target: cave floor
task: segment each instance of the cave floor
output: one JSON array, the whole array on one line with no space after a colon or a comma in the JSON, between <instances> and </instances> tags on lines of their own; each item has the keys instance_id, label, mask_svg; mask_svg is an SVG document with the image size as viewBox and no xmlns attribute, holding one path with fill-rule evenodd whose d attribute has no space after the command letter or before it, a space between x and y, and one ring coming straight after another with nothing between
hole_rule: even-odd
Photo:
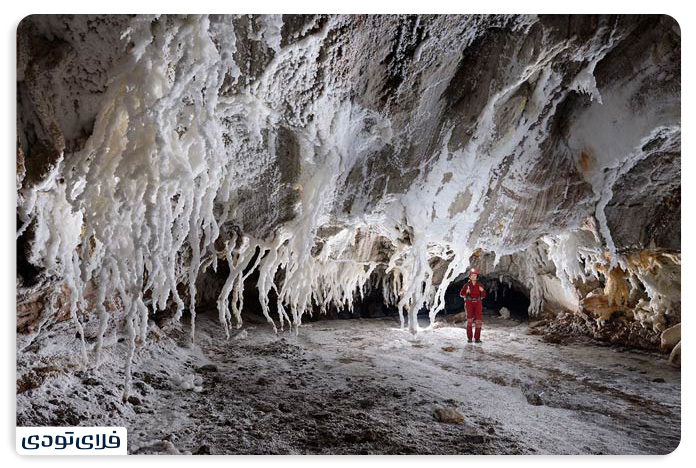
<instances>
[{"instance_id":1,"label":"cave floor","mask_svg":"<svg viewBox=\"0 0 696 468\"><path fill-rule=\"evenodd\" d=\"M680 440L680 371L669 366L663 355L585 343L551 344L527 333L528 324L485 316L482 344L467 344L465 329L453 326L425 330L413 337L392 319L325 320L304 324L297 335L286 331L275 335L268 324L248 324L228 341L211 313L197 319L197 345L192 349L175 345L186 341L186 323L167 331L167 336L137 353L134 370L134 399L129 403L109 403L112 417L128 427L129 453L294 454L662 454L674 451ZM83 385L83 391L65 392L66 405L74 404L81 425L99 425L100 386L118 388L122 383L122 369L109 361L99 370L99 385ZM170 383L173 372L200 376L202 391L183 390ZM32 396L18 395L18 412L25 412L25 425L32 425L31 411L21 411L29 402L42 399L40 388ZM439 409L456 409L464 418L458 423L442 423L435 415ZM114 341L109 351L118 354L119 343ZM64 383L51 388L75 388Z\"/></svg>"}]
</instances>

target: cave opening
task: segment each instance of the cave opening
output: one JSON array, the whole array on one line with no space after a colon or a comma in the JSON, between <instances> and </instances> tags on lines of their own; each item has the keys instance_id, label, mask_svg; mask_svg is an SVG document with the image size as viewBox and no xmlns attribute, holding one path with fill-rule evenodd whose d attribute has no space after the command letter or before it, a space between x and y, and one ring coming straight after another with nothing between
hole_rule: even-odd
<instances>
[{"instance_id":1,"label":"cave opening","mask_svg":"<svg viewBox=\"0 0 696 468\"><path fill-rule=\"evenodd\" d=\"M481 280L488 293L487 297L483 300L484 313L488 311L493 314L498 314L502 308L507 308L510 312L510 317L519 320L528 320L529 316L528 312L530 304L529 292L527 288L515 280L503 281L496 279Z\"/></svg>"},{"instance_id":2,"label":"cave opening","mask_svg":"<svg viewBox=\"0 0 696 468\"><path fill-rule=\"evenodd\" d=\"M519 321L525 321L529 319L528 311L530 306L529 290L517 280L506 277L496 278L483 276L480 280L487 292L487 296L483 301L483 314L490 316L499 316L501 309L506 308L510 312L509 317ZM323 312L319 305L314 303L312 313L304 316L302 321L313 322L324 320L397 317L399 312L396 306L385 303L382 291L378 288L368 288L361 294L355 293L352 310L347 306L336 307L330 304ZM216 301L230 271L225 261L218 265L217 272L207 271L198 282L199 296L197 300L203 306L201 312L217 313ZM262 318L262 309L258 295L257 282L260 274L257 270L249 272L244 270L249 273L244 282L243 302L240 306L244 320L251 319L252 323L266 320ZM464 312L464 301L459 295L459 291L466 281L463 273L449 285L445 294L445 308L439 315L445 316ZM268 296L269 313L273 317L277 316L277 293L272 289ZM423 305L418 312L419 317L427 317L429 309ZM254 263L252 258L250 265Z\"/></svg>"},{"instance_id":3,"label":"cave opening","mask_svg":"<svg viewBox=\"0 0 696 468\"><path fill-rule=\"evenodd\" d=\"M483 277L480 280L487 292L486 298L482 302L484 315L499 316L501 308L507 308L510 312L510 318L518 320L529 320L528 312L530 304L529 292L527 288L515 279ZM464 311L464 300L459 295L459 291L467 280L462 276L452 282L447 289L445 296L445 315L456 314Z\"/></svg>"},{"instance_id":4,"label":"cave opening","mask_svg":"<svg viewBox=\"0 0 696 468\"><path fill-rule=\"evenodd\" d=\"M365 288L361 295L356 289L352 302L352 309L345 305L338 306L331 304L323 308L313 300L311 313L307 312L301 319L306 323L327 320L340 320L366 318L398 317L398 308L385 302L382 290L376 287ZM230 273L228 262L219 262L216 271L209 269L202 273L197 282L199 313L217 316L217 301L226 280ZM239 306L243 321L251 323L266 323L266 319L262 315L262 307L257 286L260 274L258 269L250 270L256 259L255 255L249 261L243 273L245 275L242 302ZM278 316L278 296L276 290L272 288L268 293L268 314L276 320ZM276 282L281 283L285 272L281 267L276 274ZM428 314L427 308L423 308L419 313ZM228 299L231 310L232 295ZM256 256L261 252L257 249Z\"/></svg>"}]
</instances>

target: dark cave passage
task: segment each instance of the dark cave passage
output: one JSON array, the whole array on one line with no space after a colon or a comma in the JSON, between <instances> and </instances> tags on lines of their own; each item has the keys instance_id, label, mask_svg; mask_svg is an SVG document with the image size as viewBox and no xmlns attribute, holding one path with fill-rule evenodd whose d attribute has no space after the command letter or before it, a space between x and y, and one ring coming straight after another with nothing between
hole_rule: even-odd
<instances>
[{"instance_id":1,"label":"dark cave passage","mask_svg":"<svg viewBox=\"0 0 696 468\"><path fill-rule=\"evenodd\" d=\"M517 280L506 278L502 280L483 276L481 282L488 294L483 301L484 315L498 316L501 308L506 307L510 312L510 317L517 320L527 320L530 302L528 289ZM307 314L304 319L307 323L323 320L393 317L398 316L398 307L386 304L382 292L378 289L369 289L361 296L356 293L352 311L346 306L342 307L328 306L324 313L316 303L311 315ZM220 262L216 273L209 269L198 282L199 303L208 305L201 310L207 309L212 313L217 313L215 302L230 271L226 262ZM261 316L262 310L256 285L259 277L258 271L254 271L245 279L242 312L243 316ZM458 294L466 280L462 274L457 279L450 284L445 293L445 309L439 315L449 315L464 312L464 301ZM271 316L277 316L277 296L274 290L269 291L268 305ZM428 307L423 307L418 312L418 316L427 316L429 311Z\"/></svg>"},{"instance_id":2,"label":"dark cave passage","mask_svg":"<svg viewBox=\"0 0 696 468\"><path fill-rule=\"evenodd\" d=\"M487 291L487 296L483 301L483 307L484 315L498 315L501 308L506 307L510 312L510 317L519 320L527 320L530 303L528 290L520 283L513 280L508 283L495 279L481 277L481 283ZM459 291L466 281L464 278L453 282L447 289L445 296L445 315L456 314L464 311L464 301L459 295Z\"/></svg>"},{"instance_id":3,"label":"dark cave passage","mask_svg":"<svg viewBox=\"0 0 696 468\"><path fill-rule=\"evenodd\" d=\"M508 283L492 279L488 280L481 281L488 292L487 296L483 301L484 312L486 309L497 315L499 310L504 307L510 311L511 318L522 320L526 320L529 318L528 311L530 304L529 291L523 286L514 280Z\"/></svg>"},{"instance_id":4,"label":"dark cave passage","mask_svg":"<svg viewBox=\"0 0 696 468\"><path fill-rule=\"evenodd\" d=\"M361 296L357 291L354 297L352 310L347 306L337 307L329 304L323 312L320 306L313 302L313 310L302 317L304 322L314 322L324 320L343 320L347 319L393 317L398 316L398 307L386 304L381 290L373 288L366 290ZM215 273L211 268L201 275L197 283L198 294L197 301L201 306L200 313L218 314L216 301L230 272L226 262L219 262ZM250 271L248 266L244 274L250 273L244 282L243 302L241 308L243 320L250 319L254 322L261 318L262 308L257 287L259 276L259 270ZM268 294L268 302L269 314L274 318L278 317L277 294L272 288ZM278 279L282 278L284 273L282 269L276 274ZM249 266L253 265L255 257L249 261ZM423 308L420 312L427 314L427 309ZM264 317L260 322L266 322ZM227 300L232 301L231 297Z\"/></svg>"}]
</instances>

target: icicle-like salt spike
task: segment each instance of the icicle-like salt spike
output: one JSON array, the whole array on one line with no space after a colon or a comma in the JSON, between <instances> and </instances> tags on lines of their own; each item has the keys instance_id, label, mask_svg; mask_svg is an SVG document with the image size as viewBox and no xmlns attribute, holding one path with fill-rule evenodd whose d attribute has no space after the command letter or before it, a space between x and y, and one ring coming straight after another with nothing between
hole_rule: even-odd
<instances>
[{"instance_id":1,"label":"icicle-like salt spike","mask_svg":"<svg viewBox=\"0 0 696 468\"><path fill-rule=\"evenodd\" d=\"M556 269L556 276L561 280L561 284L568 292L574 292L573 280L579 279L585 282L586 276L581 266L582 254L576 233L562 233L556 236L547 236L541 239L548 245L548 258L553 262Z\"/></svg>"},{"instance_id":2,"label":"icicle-like salt spike","mask_svg":"<svg viewBox=\"0 0 696 468\"><path fill-rule=\"evenodd\" d=\"M95 349L95 367L98 368L102 362L101 355L103 345L104 335L108 327L109 315L106 309L105 305L108 281L108 267L104 267L100 273L97 289L96 300L96 307L99 325Z\"/></svg>"},{"instance_id":3,"label":"icicle-like salt spike","mask_svg":"<svg viewBox=\"0 0 696 468\"><path fill-rule=\"evenodd\" d=\"M83 327L78 316L78 303L81 297L79 290L80 286L71 281L68 281L68 287L70 291L70 315L78 331L80 342L81 355L86 366L89 362L87 353ZM79 269L79 260L77 251L75 250L72 254L72 258L71 263L73 271L66 277L73 279L80 277L74 273Z\"/></svg>"},{"instance_id":4,"label":"icicle-like salt spike","mask_svg":"<svg viewBox=\"0 0 696 468\"><path fill-rule=\"evenodd\" d=\"M429 313L430 326L434 324L437 313L441 311L445 308L445 293L454 278L455 273L462 270L461 262L462 264L461 257L455 253L455 254L448 266L442 281L438 287L435 296L434 306ZM466 256L467 260L468 256Z\"/></svg>"},{"instance_id":5,"label":"icicle-like salt spike","mask_svg":"<svg viewBox=\"0 0 696 468\"><path fill-rule=\"evenodd\" d=\"M138 339L139 339L141 343L144 343L146 339L148 327L148 308L144 303L142 299L142 295L138 294L136 301L136 310L138 311L139 317Z\"/></svg>"},{"instance_id":6,"label":"icicle-like salt spike","mask_svg":"<svg viewBox=\"0 0 696 468\"><path fill-rule=\"evenodd\" d=\"M268 294L272 288L275 288L274 279L278 266L278 252L281 246L287 239L281 236L277 236L275 240L268 247L268 255L259 259L259 278L257 282L257 289L259 293L259 298L264 316L269 320ZM280 329L283 330L284 324L284 311L279 307L279 313Z\"/></svg>"},{"instance_id":7,"label":"icicle-like salt spike","mask_svg":"<svg viewBox=\"0 0 696 468\"><path fill-rule=\"evenodd\" d=\"M232 282L229 275L219 296L218 302L219 322L223 325L225 333L227 339L229 339L229 314L228 299L232 286ZM225 253L230 272L234 269L234 263L232 257L232 250L229 245L229 241L227 241L225 245Z\"/></svg>"},{"instance_id":8,"label":"icicle-like salt spike","mask_svg":"<svg viewBox=\"0 0 696 468\"><path fill-rule=\"evenodd\" d=\"M125 364L125 377L124 390L122 396L123 402L127 401L130 393L132 378L132 365L135 352L136 342L135 344L136 334L134 324L134 314L129 311L126 317L126 326L128 338L128 349Z\"/></svg>"}]
</instances>

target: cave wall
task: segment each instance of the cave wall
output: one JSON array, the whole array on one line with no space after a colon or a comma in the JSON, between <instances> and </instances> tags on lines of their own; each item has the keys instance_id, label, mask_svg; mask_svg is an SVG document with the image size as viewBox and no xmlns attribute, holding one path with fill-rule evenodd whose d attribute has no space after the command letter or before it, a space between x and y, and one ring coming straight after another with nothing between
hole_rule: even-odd
<instances>
[{"instance_id":1,"label":"cave wall","mask_svg":"<svg viewBox=\"0 0 696 468\"><path fill-rule=\"evenodd\" d=\"M99 320L106 320L107 300L115 295L127 321L142 334L149 314L166 309L195 316L199 277L227 264L216 304L225 330L242 322L237 304L252 273L262 313L273 326L298 325L306 312L351 306L359 293L375 289L417 329L415 314L426 306L434 317L444 306L446 287L471 264L479 265L483 275L507 275L530 290L530 316L594 310L603 322L623 306L623 316L656 334L680 317L680 28L671 17L656 15L170 15L146 16L31 15L18 26L18 260L33 267L19 269L18 296L64 284L71 318L90 313L85 296L92 290ZM589 307L588 294L602 288L600 304ZM279 300L271 311L269 296Z\"/></svg>"}]
</instances>

